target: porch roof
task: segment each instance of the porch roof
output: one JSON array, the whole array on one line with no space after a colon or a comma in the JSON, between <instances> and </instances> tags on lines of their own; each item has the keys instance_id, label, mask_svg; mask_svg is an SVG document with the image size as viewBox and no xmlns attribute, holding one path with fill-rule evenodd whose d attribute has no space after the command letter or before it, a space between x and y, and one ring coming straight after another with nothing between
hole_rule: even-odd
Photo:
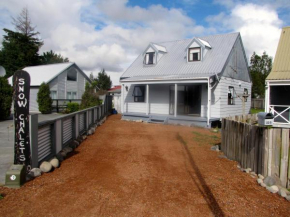
<instances>
[{"instance_id":1,"label":"porch roof","mask_svg":"<svg viewBox=\"0 0 290 217\"><path fill-rule=\"evenodd\" d=\"M194 80L199 81L202 83L208 82L207 81L207 79L213 75L211 74L202 74L198 73L200 74L184 75L172 75L156 76L152 75L144 76L131 77L122 79L120 82L151 82L166 81L173 82L183 80Z\"/></svg>"},{"instance_id":2,"label":"porch roof","mask_svg":"<svg viewBox=\"0 0 290 217\"><path fill-rule=\"evenodd\" d=\"M290 63L289 58L290 60L290 25L289 27L285 27L282 29L280 38L274 61L272 70L271 72L266 79L267 80L290 80Z\"/></svg>"}]
</instances>

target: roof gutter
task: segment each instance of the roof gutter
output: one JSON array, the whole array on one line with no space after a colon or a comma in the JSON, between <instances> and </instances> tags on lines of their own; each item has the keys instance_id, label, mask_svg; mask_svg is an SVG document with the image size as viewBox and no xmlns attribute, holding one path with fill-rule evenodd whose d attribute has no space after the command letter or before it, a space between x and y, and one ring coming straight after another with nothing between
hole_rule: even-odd
<instances>
[{"instance_id":1,"label":"roof gutter","mask_svg":"<svg viewBox=\"0 0 290 217\"><path fill-rule=\"evenodd\" d=\"M191 78L181 78L177 79L179 78L169 79L151 79L135 80L130 80L128 81L120 80L120 83L124 83L137 82L159 82L157 81L164 82L169 82L174 83L176 81L188 81L197 80L195 81L201 80L205 80L206 82L205 82L206 84L208 80L210 76L209 77L205 77Z\"/></svg>"}]
</instances>

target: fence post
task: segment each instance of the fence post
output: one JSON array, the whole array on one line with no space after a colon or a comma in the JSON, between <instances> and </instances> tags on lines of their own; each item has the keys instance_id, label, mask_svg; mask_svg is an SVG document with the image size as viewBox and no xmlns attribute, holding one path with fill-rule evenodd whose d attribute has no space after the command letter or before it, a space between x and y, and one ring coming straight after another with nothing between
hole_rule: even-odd
<instances>
[{"instance_id":1,"label":"fence post","mask_svg":"<svg viewBox=\"0 0 290 217\"><path fill-rule=\"evenodd\" d=\"M85 129L88 130L89 128L89 110L86 110L85 113L85 118L86 122L85 125Z\"/></svg>"},{"instance_id":2,"label":"fence post","mask_svg":"<svg viewBox=\"0 0 290 217\"><path fill-rule=\"evenodd\" d=\"M33 115L29 115L29 119L30 137L31 155L31 164L32 168L34 168L38 167L38 114L31 114Z\"/></svg>"},{"instance_id":3,"label":"fence post","mask_svg":"<svg viewBox=\"0 0 290 217\"><path fill-rule=\"evenodd\" d=\"M55 121L55 148L56 153L60 152L62 149L62 119L59 119Z\"/></svg>"},{"instance_id":4,"label":"fence post","mask_svg":"<svg viewBox=\"0 0 290 217\"><path fill-rule=\"evenodd\" d=\"M280 177L282 184L283 187L286 187L288 183L287 184L288 179L287 175L288 171L288 167L289 149L289 129L282 129L282 141L281 154L280 171Z\"/></svg>"},{"instance_id":5,"label":"fence post","mask_svg":"<svg viewBox=\"0 0 290 217\"><path fill-rule=\"evenodd\" d=\"M75 134L75 138L78 138L79 134L79 120L80 122L79 118L79 114L76 114L75 117L75 128L74 126Z\"/></svg>"}]
</instances>

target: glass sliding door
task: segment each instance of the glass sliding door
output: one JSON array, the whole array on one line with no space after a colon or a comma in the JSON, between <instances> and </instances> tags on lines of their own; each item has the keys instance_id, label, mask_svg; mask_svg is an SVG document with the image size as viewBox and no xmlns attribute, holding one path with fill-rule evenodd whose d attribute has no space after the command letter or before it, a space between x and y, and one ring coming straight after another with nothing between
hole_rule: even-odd
<instances>
[{"instance_id":1,"label":"glass sliding door","mask_svg":"<svg viewBox=\"0 0 290 217\"><path fill-rule=\"evenodd\" d=\"M185 115L200 116L201 110L201 85L178 85L177 96L177 115ZM171 84L170 89L170 94L169 113L170 115L174 115L175 103L175 86Z\"/></svg>"}]
</instances>

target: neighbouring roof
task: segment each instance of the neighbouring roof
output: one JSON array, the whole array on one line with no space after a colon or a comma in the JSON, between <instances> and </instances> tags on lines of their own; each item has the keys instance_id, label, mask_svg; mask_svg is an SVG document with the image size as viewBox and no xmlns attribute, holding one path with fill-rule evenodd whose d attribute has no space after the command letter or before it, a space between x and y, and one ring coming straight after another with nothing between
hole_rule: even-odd
<instances>
[{"instance_id":1,"label":"neighbouring roof","mask_svg":"<svg viewBox=\"0 0 290 217\"><path fill-rule=\"evenodd\" d=\"M121 85L117 85L112 88L107 91L110 93L121 93Z\"/></svg>"},{"instance_id":2,"label":"neighbouring roof","mask_svg":"<svg viewBox=\"0 0 290 217\"><path fill-rule=\"evenodd\" d=\"M43 65L26 67L22 69L29 73L31 81L30 85L33 86L40 86L42 82L48 83L61 73L73 65L75 65L84 76L89 80L88 76L74 63L72 62L68 62L70 63L62 63ZM12 83L12 78L13 76L12 75L9 79L9 83L13 84Z\"/></svg>"},{"instance_id":3,"label":"neighbouring roof","mask_svg":"<svg viewBox=\"0 0 290 217\"><path fill-rule=\"evenodd\" d=\"M120 79L122 81L145 80L156 80L194 78L202 78L211 76L222 72L232 49L237 39L241 35L238 33L230 33L227 34L207 36L198 38L198 39L212 48L207 51L206 55L202 61L191 62L187 62L186 55L187 57L187 48L192 39L189 39L158 43L158 45L165 47L167 51L158 62L156 65L143 65L143 55L141 54L123 74Z\"/></svg>"},{"instance_id":4,"label":"neighbouring roof","mask_svg":"<svg viewBox=\"0 0 290 217\"><path fill-rule=\"evenodd\" d=\"M276 53L275 58L272 69L266 80L290 80L290 27L283 27L282 30Z\"/></svg>"}]
</instances>

